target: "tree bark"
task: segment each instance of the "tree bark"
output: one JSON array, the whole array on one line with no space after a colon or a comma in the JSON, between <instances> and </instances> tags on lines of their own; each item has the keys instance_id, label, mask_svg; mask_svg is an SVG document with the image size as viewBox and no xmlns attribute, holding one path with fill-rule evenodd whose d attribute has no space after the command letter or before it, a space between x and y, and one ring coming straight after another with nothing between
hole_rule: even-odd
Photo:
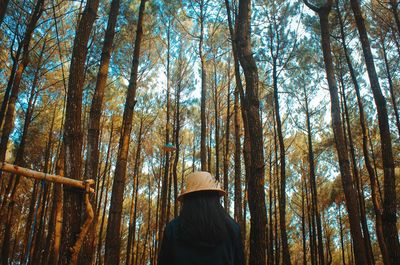
<instances>
[{"instance_id":1,"label":"tree bark","mask_svg":"<svg viewBox=\"0 0 400 265\"><path fill-rule=\"evenodd\" d=\"M29 48L35 27L43 12L44 0L37 0L34 10L29 20L24 36L23 40L21 44L22 48L22 59L17 68L14 78L10 96L8 103L6 114L4 122L0 145L0 161L5 161L6 154L8 141L14 125L15 106L19 93L22 76L29 62L30 50Z\"/></svg>"},{"instance_id":2,"label":"tree bark","mask_svg":"<svg viewBox=\"0 0 400 265\"><path fill-rule=\"evenodd\" d=\"M305 95L305 99L304 97L305 102L306 120L307 131L308 153L309 172L311 192L312 208L312 218L315 218L316 222L317 229L318 247L318 252L319 262L321 265L325 264L323 248L322 231L321 219L318 206L318 198L316 181L315 170L314 157L314 153L312 139L312 131L311 126L309 109L308 102L308 97L304 88Z\"/></svg>"},{"instance_id":3,"label":"tree bark","mask_svg":"<svg viewBox=\"0 0 400 265\"><path fill-rule=\"evenodd\" d=\"M241 0L239 3L239 11L237 25L237 37L236 41L238 50L238 57L243 69L246 81L245 110L247 114L248 132L247 130L250 146L251 154L250 175L247 181L248 185L248 199L251 218L250 237L250 249L249 264L258 265L266 265L266 222L267 224L266 214L264 184L264 164L263 139L262 128L259 110L259 106L258 89L259 83L256 63L252 54L250 35L251 28L250 25L250 18L251 0Z\"/></svg>"},{"instance_id":4,"label":"tree bark","mask_svg":"<svg viewBox=\"0 0 400 265\"><path fill-rule=\"evenodd\" d=\"M82 163L82 143L83 139L82 128L82 100L84 80L84 71L87 54L87 46L94 22L95 22L99 0L89 0L86 5L79 23L76 33L73 48L69 76L64 133L65 160L64 163L65 177L73 179L81 179ZM83 199L83 193L75 188L64 186L63 219L62 231L61 259L61 263L68 264L72 261L73 253L73 247L80 231Z\"/></svg>"},{"instance_id":5,"label":"tree bark","mask_svg":"<svg viewBox=\"0 0 400 265\"><path fill-rule=\"evenodd\" d=\"M125 265L131 264L131 251L133 248L135 240L136 222L136 218L137 214L136 211L137 207L138 185L138 179L139 167L141 147L142 143L143 125L143 117L140 120L140 125L137 137L138 141L136 151L134 166L134 173L132 183L133 183L132 187L132 191L130 211L128 231L128 239L126 249L126 256ZM132 257L134 256L132 252Z\"/></svg>"},{"instance_id":6,"label":"tree bark","mask_svg":"<svg viewBox=\"0 0 400 265\"><path fill-rule=\"evenodd\" d=\"M105 263L118 265L120 252L121 242L120 233L123 197L126 175L126 169L132 124L133 112L136 101L136 95L139 63L141 43L143 32L143 20L146 0L141 0L139 10L134 51L130 78L124 111L121 131L116 165L112 191L110 209L106 237L105 259Z\"/></svg>"},{"instance_id":7,"label":"tree bark","mask_svg":"<svg viewBox=\"0 0 400 265\"><path fill-rule=\"evenodd\" d=\"M224 186L224 190L228 192L229 188L229 181L228 174L229 169L230 141L230 131L231 109L231 93L230 89L231 85L230 62L229 60L228 73L228 79L227 100L227 115L225 123L225 147L223 161L223 170ZM224 198L224 203L225 209L229 209L229 198L228 193Z\"/></svg>"},{"instance_id":8,"label":"tree bark","mask_svg":"<svg viewBox=\"0 0 400 265\"><path fill-rule=\"evenodd\" d=\"M282 124L280 115L278 91L277 74L277 58L273 56L273 85L275 116L277 128L278 141L279 145L280 169L280 187L281 191L279 199L279 222L281 234L283 265L291 265L289 248L286 227L286 153L283 136L282 129Z\"/></svg>"},{"instance_id":9,"label":"tree bark","mask_svg":"<svg viewBox=\"0 0 400 265\"><path fill-rule=\"evenodd\" d=\"M100 131L100 121L102 113L103 101L108 75L108 70L113 47L113 42L115 33L115 29L119 12L120 0L113 0L111 3L108 20L107 27L105 34L100 61L99 72L98 70L96 85L90 109L90 113L87 140L87 155L86 162L85 179L89 179L98 180L99 149ZM80 264L84 265L88 265L92 263L93 257L95 250L94 243L96 239L96 232L95 230L98 220L97 212L91 225L87 236L82 247L80 258ZM90 199L92 205L96 208L96 202L93 195Z\"/></svg>"},{"instance_id":10,"label":"tree bark","mask_svg":"<svg viewBox=\"0 0 400 265\"><path fill-rule=\"evenodd\" d=\"M352 62L349 55L347 46L346 42L346 38L344 30L344 24L343 19L340 12L338 2L336 2L336 7L338 11L338 15L340 27L341 37L341 42L348 67L350 75L354 88L356 95L359 112L359 118L361 127L362 135L362 147L365 166L366 166L370 181L371 192L372 202L374 207L376 232L379 245L383 258L384 264L390 264L390 262L384 237L382 223L382 212L381 205L377 188L377 182L376 175L372 166L369 155L367 124L366 123L364 109L363 104L360 93L360 89Z\"/></svg>"},{"instance_id":11,"label":"tree bark","mask_svg":"<svg viewBox=\"0 0 400 265\"><path fill-rule=\"evenodd\" d=\"M215 177L217 181L221 181L220 178L220 124L219 117L220 113L219 106L219 95L217 81L217 79L216 58L214 57L213 67L214 81L213 79L214 91L214 116L215 128L214 132L215 152ZM210 138L211 140L211 136L210 134ZM210 146L211 148L211 144L210 142Z\"/></svg>"},{"instance_id":12,"label":"tree bark","mask_svg":"<svg viewBox=\"0 0 400 265\"><path fill-rule=\"evenodd\" d=\"M400 137L400 119L396 100L397 100L396 96L395 96L393 80L391 73L386 49L385 44L385 38L382 34L381 32L381 36L379 36L381 44L385 66L386 73L389 86L389 90L394 113L398 132L398 137Z\"/></svg>"},{"instance_id":13,"label":"tree bark","mask_svg":"<svg viewBox=\"0 0 400 265\"><path fill-rule=\"evenodd\" d=\"M375 264L374 259L371 243L370 237L370 233L368 228L367 221L365 206L365 202L364 198L362 194L362 187L360 184L360 176L358 170L353 140L350 124L350 120L349 113L347 105L347 98L345 92L344 82L343 78L343 74L344 73L340 72L340 82L342 90L343 110L342 110L344 115L343 119L345 123L343 124L344 130L345 141L347 145L347 140L348 137L348 145L350 149L350 153L352 170L358 197L359 205L360 209L359 210L364 239L365 248L367 249L368 260L371 264ZM347 137L346 139L346 130L347 132Z\"/></svg>"},{"instance_id":14,"label":"tree bark","mask_svg":"<svg viewBox=\"0 0 400 265\"><path fill-rule=\"evenodd\" d=\"M162 238L165 224L167 219L166 214L167 216L168 192L168 183L170 163L170 152L165 150L165 158L164 171L162 179L161 202L161 207L159 229L158 233L160 242L162 242ZM170 110L171 106L170 101L170 55L171 21L168 21L167 32L167 54L166 77L166 83L167 87L166 96L166 115L165 136L165 145L169 144L170 138Z\"/></svg>"},{"instance_id":15,"label":"tree bark","mask_svg":"<svg viewBox=\"0 0 400 265\"><path fill-rule=\"evenodd\" d=\"M339 162L340 171L345 198L349 216L350 230L354 243L354 253L357 265L365 265L369 264L367 257L367 250L365 249L364 240L361 230L360 224L359 207L354 186L354 181L350 172L350 166L347 147L346 148L343 132L338 94L338 90L334 74L334 70L330 42L330 31L328 18L333 2L332 0L330 0L323 6L318 8L305 1L306 5L314 11L318 13L320 22L321 38L321 42L325 68L329 88L331 103L331 107L332 125Z\"/></svg>"},{"instance_id":16,"label":"tree bark","mask_svg":"<svg viewBox=\"0 0 400 265\"><path fill-rule=\"evenodd\" d=\"M203 52L204 32L204 17L205 7L204 0L200 0L200 12L199 21L200 25L199 48L199 54L201 65L201 132L200 147L201 169L203 171L207 170L207 159L206 154L207 156L206 143L206 99L207 85L206 80L207 76L205 66L206 68L206 60L205 56Z\"/></svg>"},{"instance_id":17,"label":"tree bark","mask_svg":"<svg viewBox=\"0 0 400 265\"><path fill-rule=\"evenodd\" d=\"M4 95L2 103L0 110L0 127L1 129L4 120L4 116L6 111L10 95L14 79L17 69L18 64L22 49L22 43L20 42L19 41L17 50L15 54L15 56L10 48L10 52L13 63L6 89ZM18 28L19 24L17 24L16 28ZM13 43L15 40L14 38Z\"/></svg>"},{"instance_id":18,"label":"tree bark","mask_svg":"<svg viewBox=\"0 0 400 265\"><path fill-rule=\"evenodd\" d=\"M384 232L387 247L392 264L396 264L400 259L400 246L397 227L397 213L395 181L393 156L392 149L392 145L386 102L386 100L381 90L368 37L359 1L357 0L351 0L350 2L359 34L364 56L371 87L377 111L380 136L382 161L383 161L384 177L384 190L383 213L382 219L383 225L383 234Z\"/></svg>"}]
</instances>

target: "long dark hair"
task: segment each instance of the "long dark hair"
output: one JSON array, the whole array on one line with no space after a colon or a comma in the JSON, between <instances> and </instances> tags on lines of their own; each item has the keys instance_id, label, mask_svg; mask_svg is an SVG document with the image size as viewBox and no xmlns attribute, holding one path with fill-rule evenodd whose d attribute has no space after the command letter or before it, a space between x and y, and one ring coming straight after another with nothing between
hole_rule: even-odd
<instances>
[{"instance_id":1,"label":"long dark hair","mask_svg":"<svg viewBox=\"0 0 400 265\"><path fill-rule=\"evenodd\" d=\"M188 194L183 197L183 202L179 217L180 223L178 236L180 239L190 243L201 243L209 245L215 245L226 239L229 235L231 231L232 219L223 207L222 207L219 194L214 191L199 191Z\"/></svg>"}]
</instances>

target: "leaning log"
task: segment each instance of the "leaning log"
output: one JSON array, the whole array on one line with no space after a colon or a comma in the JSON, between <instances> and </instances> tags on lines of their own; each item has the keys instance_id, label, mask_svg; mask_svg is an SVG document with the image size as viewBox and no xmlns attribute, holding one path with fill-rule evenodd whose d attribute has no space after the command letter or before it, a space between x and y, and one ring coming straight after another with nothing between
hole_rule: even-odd
<instances>
[{"instance_id":1,"label":"leaning log","mask_svg":"<svg viewBox=\"0 0 400 265\"><path fill-rule=\"evenodd\" d=\"M80 181L82 180L78 180L62 177L63 176L49 174L29 169L15 165L4 162L0 162L0 170L4 171L18 175L30 178L52 182L61 184L85 190L85 183L89 183L89 186L94 184L96 182L91 179ZM94 188L89 188L89 193L94 193Z\"/></svg>"}]
</instances>

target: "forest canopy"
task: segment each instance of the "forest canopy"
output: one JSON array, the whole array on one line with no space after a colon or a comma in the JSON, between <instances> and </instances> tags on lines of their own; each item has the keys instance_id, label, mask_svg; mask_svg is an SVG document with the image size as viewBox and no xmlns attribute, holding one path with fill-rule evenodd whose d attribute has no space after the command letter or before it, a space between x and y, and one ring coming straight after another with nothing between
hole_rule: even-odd
<instances>
[{"instance_id":1,"label":"forest canopy","mask_svg":"<svg viewBox=\"0 0 400 265\"><path fill-rule=\"evenodd\" d=\"M400 257L399 229L400 159L400 68L400 13L398 0L289 0L140 0L135 1L117 0L0 0L0 264L97 264L156 265L165 225L179 215L180 205L177 196L181 193L188 174L196 170L209 171L228 193L220 202L241 227L247 265L280 264L369 264L398 264Z\"/></svg>"}]
</instances>

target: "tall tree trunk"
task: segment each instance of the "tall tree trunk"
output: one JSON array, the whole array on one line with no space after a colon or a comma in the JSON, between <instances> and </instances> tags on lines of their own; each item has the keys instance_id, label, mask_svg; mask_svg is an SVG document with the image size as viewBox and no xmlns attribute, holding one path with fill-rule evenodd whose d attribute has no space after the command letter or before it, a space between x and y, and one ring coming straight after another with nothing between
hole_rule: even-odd
<instances>
[{"instance_id":1,"label":"tall tree trunk","mask_svg":"<svg viewBox=\"0 0 400 265\"><path fill-rule=\"evenodd\" d=\"M0 127L1 129L4 120L4 116L6 111L10 95L13 84L14 78L17 70L18 64L22 49L22 43L20 42L19 41L17 50L15 54L15 56L12 50L10 50L10 55L13 62L12 68L11 69L9 78L6 89L4 93L2 104L0 108ZM19 24L19 22L16 27L18 30ZM14 38L13 43L14 45L15 40Z\"/></svg>"},{"instance_id":2,"label":"tall tree trunk","mask_svg":"<svg viewBox=\"0 0 400 265\"><path fill-rule=\"evenodd\" d=\"M112 51L116 25L119 12L120 0L113 0L111 3L108 20L107 27L105 34L100 61L99 72L98 70L96 85L90 109L90 113L87 140L87 147L86 170L85 179L91 179L98 180L98 172L97 172L99 161L99 142L100 122L102 111L104 94L108 76L108 70ZM98 215L96 214L82 247L82 251L80 257L80 264L84 265L88 265L92 263L93 256L95 249L94 245L96 234L95 228L96 228L98 220ZM90 197L93 207L96 207L96 202L93 195Z\"/></svg>"},{"instance_id":3,"label":"tall tree trunk","mask_svg":"<svg viewBox=\"0 0 400 265\"><path fill-rule=\"evenodd\" d=\"M138 165L136 168L135 176L136 180L136 184L134 202L134 207L133 212L134 210L133 221L133 226L134 224L132 235L132 252L134 249L134 248L136 240L136 224L137 216L138 200L139 192L138 194L139 186L139 178L141 173L139 167L140 169L140 162L141 164L140 155L140 148L139 151L139 156ZM136 252L133 252L132 254L132 260L130 264L137 264L138 250L138 248L136 248ZM140 224L137 232L139 235L140 231ZM140 240L137 240L137 244L138 244ZM135 263L133 262L134 258L135 256Z\"/></svg>"},{"instance_id":4,"label":"tall tree trunk","mask_svg":"<svg viewBox=\"0 0 400 265\"><path fill-rule=\"evenodd\" d=\"M280 256L281 258L280 252L281 254L278 226L278 210L277 203L280 192L278 191L280 190L279 183L279 177L278 156L277 136L276 129L276 120L274 117L274 108L272 108L273 116L272 120L273 120L273 143L274 159L274 171L273 175L275 180L273 184L273 194L274 218L274 222L275 244L275 264L280 264Z\"/></svg>"},{"instance_id":5,"label":"tall tree trunk","mask_svg":"<svg viewBox=\"0 0 400 265\"><path fill-rule=\"evenodd\" d=\"M281 234L282 252L284 265L291 265L289 248L287 235L286 228L286 153L282 130L282 124L280 115L278 91L277 68L277 59L275 56L273 59L273 78L274 100L275 116L277 127L277 132L279 145L280 169L280 187L281 191L279 201L279 208L280 218L279 222Z\"/></svg>"},{"instance_id":6,"label":"tall tree trunk","mask_svg":"<svg viewBox=\"0 0 400 265\"><path fill-rule=\"evenodd\" d=\"M236 85L234 95L234 116L235 138L234 164L234 217L241 227L242 237L244 239L243 235L244 229L243 215L242 200L243 202L242 195L241 170L241 151L240 134L239 103L239 91Z\"/></svg>"},{"instance_id":7,"label":"tall tree trunk","mask_svg":"<svg viewBox=\"0 0 400 265\"><path fill-rule=\"evenodd\" d=\"M54 191L53 193L52 200L53 200L51 209L50 214L48 218L49 219L48 224L47 235L45 243L45 248L43 248L47 251L43 251L42 256L42 260L41 265L49 264L49 258L52 248L52 244L53 240L52 239L54 234L55 220L55 208L56 204L54 201L55 197ZM51 172L51 168L49 163L51 162L51 153L53 142L53 132L57 108L55 106L53 113L52 120L48 136L48 140L46 148L45 168L46 172ZM53 192L54 190L54 186L56 185L53 185Z\"/></svg>"},{"instance_id":8,"label":"tall tree trunk","mask_svg":"<svg viewBox=\"0 0 400 265\"><path fill-rule=\"evenodd\" d=\"M338 157L343 189L345 195L346 203L349 215L350 230L354 243L355 248L354 251L356 263L360 265L365 265L369 264L367 257L367 250L365 249L364 240L361 230L360 224L359 207L355 189L353 185L354 181L350 172L350 166L347 149L343 133L337 85L335 80L333 63L330 42L330 31L328 18L333 2L332 0L330 0L322 7L318 8L305 1L308 7L319 14L321 37L321 42L327 79L329 88L331 103L331 107L332 125Z\"/></svg>"},{"instance_id":9,"label":"tall tree trunk","mask_svg":"<svg viewBox=\"0 0 400 265\"><path fill-rule=\"evenodd\" d=\"M397 99L395 95L394 88L393 79L391 73L385 43L385 39L382 32L380 36L379 36L384 59L386 73L389 86L389 90L394 113L398 132L398 136L400 137L400 119L398 110L397 105Z\"/></svg>"},{"instance_id":10,"label":"tall tree trunk","mask_svg":"<svg viewBox=\"0 0 400 265\"><path fill-rule=\"evenodd\" d=\"M28 101L24 123L19 145L18 147L14 164L24 167L25 165L24 161L26 142L28 134L29 127L31 122L37 97L36 89L37 89L39 75L43 56L46 45L46 41L44 41L39 57L38 62L37 68L34 75L34 79L31 87L30 94ZM7 214L6 222L3 224L5 229L3 242L2 249L2 258L3 264L8 263L9 251L9 247L11 240L10 236L13 228L14 220L12 219L16 197L20 179L20 176L12 174L10 177L8 186L5 193L1 208L4 210L4 206L8 201L8 205L6 210ZM7 201L7 196L10 198Z\"/></svg>"},{"instance_id":11,"label":"tall tree trunk","mask_svg":"<svg viewBox=\"0 0 400 265\"><path fill-rule=\"evenodd\" d=\"M223 170L224 186L224 190L228 192L229 188L229 182L228 184L229 178L228 179L229 169L229 159L230 151L229 153L230 147L230 130L231 108L231 93L230 89L231 85L231 82L230 59L228 63L228 68L227 72L228 76L227 102L227 114L225 125L225 146L223 162ZM229 209L229 205L228 194L224 197L224 203L225 209Z\"/></svg>"},{"instance_id":12,"label":"tall tree trunk","mask_svg":"<svg viewBox=\"0 0 400 265\"><path fill-rule=\"evenodd\" d=\"M132 191L129 221L128 232L128 239L126 249L126 256L125 265L133 264L130 262L131 258L131 250L134 245L135 240L134 238L136 227L136 211L137 193L139 165L140 155L142 142L143 126L143 118L140 118L140 124L139 129L137 137L138 141L136 151L134 166L134 174L132 182L133 183L132 187Z\"/></svg>"},{"instance_id":13,"label":"tall tree trunk","mask_svg":"<svg viewBox=\"0 0 400 265\"><path fill-rule=\"evenodd\" d=\"M380 249L383 257L384 264L390 264L390 262L384 237L382 223L382 212L381 205L377 188L377 181L375 172L371 164L369 156L368 145L368 135L363 104L360 93L360 89L352 62L349 55L347 46L346 42L346 38L344 30L344 24L339 7L338 1L336 1L336 7L338 11L338 15L340 27L341 37L341 42L343 49L345 57L349 70L350 75L354 88L356 95L359 112L359 118L361 127L362 135L362 147L365 166L366 166L370 181L371 192L372 202L374 207L376 232Z\"/></svg>"},{"instance_id":14,"label":"tall tree trunk","mask_svg":"<svg viewBox=\"0 0 400 265\"><path fill-rule=\"evenodd\" d=\"M54 184L55 216L55 224L54 231L53 248L49 260L50 260L49 264L53 265L57 265L59 261L62 232L63 216L63 190L60 184ZM60 176L64 176L64 145L60 146L59 156L57 161L56 170L56 174Z\"/></svg>"},{"instance_id":15,"label":"tall tree trunk","mask_svg":"<svg viewBox=\"0 0 400 265\"><path fill-rule=\"evenodd\" d=\"M9 137L11 133L14 126L14 122L15 108L16 103L19 93L22 76L29 62L30 50L30 43L33 36L33 33L37 23L43 12L44 0L37 0L34 10L31 16L27 25L23 40L21 44L22 48L22 59L17 68L14 78L10 96L8 103L6 114L4 122L0 145L0 161L5 161L5 159Z\"/></svg>"},{"instance_id":16,"label":"tall tree trunk","mask_svg":"<svg viewBox=\"0 0 400 265\"><path fill-rule=\"evenodd\" d=\"M268 210L269 216L268 229L269 233L268 244L268 252L267 261L268 265L273 265L274 261L274 234L273 213L273 201L272 203L273 197L274 188L273 181L273 149L271 146L269 149L269 187L268 191L269 203Z\"/></svg>"},{"instance_id":17,"label":"tall tree trunk","mask_svg":"<svg viewBox=\"0 0 400 265\"><path fill-rule=\"evenodd\" d=\"M82 143L83 139L82 128L82 100L84 80L84 71L87 54L87 46L96 17L99 0L89 0L86 5L79 23L76 33L73 48L69 76L65 123L64 126L64 133L65 159L64 163L65 177L75 179L81 179L82 163ZM72 250L80 230L83 201L83 195L81 191L70 187L64 186L63 217L61 255L61 263L66 264L70 263L73 256L78 254Z\"/></svg>"},{"instance_id":18,"label":"tall tree trunk","mask_svg":"<svg viewBox=\"0 0 400 265\"><path fill-rule=\"evenodd\" d=\"M310 254L311 264L314 265L318 264L317 257L317 249L315 225L315 222L312 210L312 197L310 203L310 199L309 190L306 184L305 189L306 204L307 210L308 230L309 234Z\"/></svg>"},{"instance_id":19,"label":"tall tree trunk","mask_svg":"<svg viewBox=\"0 0 400 265\"><path fill-rule=\"evenodd\" d=\"M394 166L391 137L389 126L388 115L387 111L386 100L382 93L375 67L372 53L359 1L357 0L352 0L350 1L359 34L371 87L377 111L380 135L382 160L383 161L384 177L384 190L383 213L383 230L387 247L392 264L396 264L400 259L400 246L397 227L396 225L397 221L397 213L395 181Z\"/></svg>"},{"instance_id":20,"label":"tall tree trunk","mask_svg":"<svg viewBox=\"0 0 400 265\"><path fill-rule=\"evenodd\" d=\"M246 183L249 178L250 174L250 166L251 160L250 149L249 130L247 114L245 106L247 104L245 99L244 90L241 78L239 59L238 53L236 31L239 23L235 23L235 30L233 24L231 10L229 0L225 0L225 4L227 12L229 32L230 32L232 48L232 53L234 61L235 81L238 91L240 98L240 104L243 124L245 133L244 134L243 154L245 169L245 175Z\"/></svg>"},{"instance_id":21,"label":"tall tree trunk","mask_svg":"<svg viewBox=\"0 0 400 265\"><path fill-rule=\"evenodd\" d=\"M180 148L180 139L181 119L180 108L181 100L180 102L181 94L181 89L182 91L181 82L182 78L179 78L179 81L177 85L175 99L175 117L176 121L175 122L174 143L176 148L175 153L174 161L173 163L173 167L174 193L174 217L176 218L178 215L178 204L177 197L178 193L177 180L178 179L177 170L179 160ZM184 168L182 166L182 172L184 172ZM184 161L184 156L182 159L183 163Z\"/></svg>"},{"instance_id":22,"label":"tall tree trunk","mask_svg":"<svg viewBox=\"0 0 400 265\"><path fill-rule=\"evenodd\" d=\"M262 128L259 110L258 88L259 84L257 68L252 52L250 36L250 18L251 0L241 0L239 3L239 11L237 25L237 39L238 57L242 66L246 80L245 109L247 115L248 131L247 131L250 144L251 156L250 175L247 180L248 186L248 199L251 218L250 237L250 250L249 263L255 265L266 265L266 229L265 225L267 221L266 214L264 184L264 166L263 139Z\"/></svg>"},{"instance_id":23,"label":"tall tree trunk","mask_svg":"<svg viewBox=\"0 0 400 265\"><path fill-rule=\"evenodd\" d=\"M312 131L311 126L309 108L308 101L308 97L309 96L305 95L305 104L306 118L307 134L308 150L308 154L309 172L311 192L312 208L312 218L315 218L316 222L317 229L318 247L318 252L319 262L321 265L325 264L323 248L322 231L321 219L318 206L318 198L316 181L315 170L314 157L314 153L312 139ZM305 88L304 90L305 94L306 94Z\"/></svg>"},{"instance_id":24,"label":"tall tree trunk","mask_svg":"<svg viewBox=\"0 0 400 265\"><path fill-rule=\"evenodd\" d=\"M108 190L110 182L110 178L111 172L110 174L111 168L111 164L110 167L106 172L104 177L107 178L106 185L105 190L106 188L104 203L100 225L98 238L97 251L97 260L96 264L103 264L102 259L102 253L103 237L103 233L106 216L105 218L108 201L108 197L109 193Z\"/></svg>"},{"instance_id":25,"label":"tall tree trunk","mask_svg":"<svg viewBox=\"0 0 400 265\"><path fill-rule=\"evenodd\" d=\"M146 0L141 0L139 10L133 59L130 78L124 111L119 145L112 191L110 209L106 237L105 259L105 263L119 265L119 259L121 242L120 233L123 197L126 175L126 169L132 124L133 112L136 101L136 96L138 72L141 42L143 34L143 20Z\"/></svg>"},{"instance_id":26,"label":"tall tree trunk","mask_svg":"<svg viewBox=\"0 0 400 265\"><path fill-rule=\"evenodd\" d=\"M207 84L206 77L207 79L206 70L206 59L203 51L204 33L205 6L204 0L200 0L200 10L199 21L200 25L199 48L199 54L201 65L201 130L200 147L201 169L203 171L207 170L207 161L206 154L207 156L206 145L206 100Z\"/></svg>"},{"instance_id":27,"label":"tall tree trunk","mask_svg":"<svg viewBox=\"0 0 400 265\"><path fill-rule=\"evenodd\" d=\"M213 82L214 86L214 116L215 128L214 132L215 152L215 177L217 181L221 181L220 178L220 126L219 117L220 113L219 108L219 95L217 81L217 79L216 58L214 58L213 69L214 78ZM210 134L210 138L211 140L211 136ZM211 143L210 146L211 148Z\"/></svg>"},{"instance_id":28,"label":"tall tree trunk","mask_svg":"<svg viewBox=\"0 0 400 265\"><path fill-rule=\"evenodd\" d=\"M112 142L114 129L113 117L111 117L111 125L109 135L109 140L108 142L106 158L102 180L101 188L98 200L97 205L96 215L99 216L100 214L100 209L102 204L103 194L105 189L106 196L103 209L102 216L100 223L100 225L98 222L99 229L95 229L96 232L99 231L98 236L96 236L95 246L97 250L96 260L96 264L101 264L101 256L102 234L104 225L105 213L107 202L109 178L110 165L110 158ZM106 181L107 178L107 183Z\"/></svg>"},{"instance_id":29,"label":"tall tree trunk","mask_svg":"<svg viewBox=\"0 0 400 265\"><path fill-rule=\"evenodd\" d=\"M340 204L338 204L337 209L338 207L339 229L340 238L341 250L342 264L345 265L346 265L345 252L344 242L343 229L342 223L341 210Z\"/></svg>"},{"instance_id":30,"label":"tall tree trunk","mask_svg":"<svg viewBox=\"0 0 400 265\"><path fill-rule=\"evenodd\" d=\"M362 187L360 184L360 176L358 170L352 134L350 125L350 121L349 112L347 106L347 98L345 92L344 82L342 70L340 70L340 82L342 90L343 110L344 115L343 119L345 123L343 125L344 129L344 133L346 144L347 144L346 132L349 141L348 145L350 149L351 162L353 175L355 181L359 204L360 209L359 210L364 238L364 242L368 257L368 261L374 264L374 258L371 244L370 233L368 227L366 214L365 207L365 201L362 195Z\"/></svg>"},{"instance_id":31,"label":"tall tree trunk","mask_svg":"<svg viewBox=\"0 0 400 265\"><path fill-rule=\"evenodd\" d=\"M301 209L302 213L301 218L302 238L302 244L303 254L302 252L303 258L303 265L306 265L307 263L307 256L306 239L305 220L305 196L304 191L306 188L305 178L302 182L301 200L302 207Z\"/></svg>"},{"instance_id":32,"label":"tall tree trunk","mask_svg":"<svg viewBox=\"0 0 400 265\"><path fill-rule=\"evenodd\" d=\"M166 214L167 216L168 192L168 183L170 163L170 153L167 149L165 152L165 156L164 173L162 179L161 202L161 209L160 218L159 229L158 233L160 242L162 242L163 231L167 219ZM165 145L169 144L170 140L170 110L171 106L170 101L170 50L171 26L171 21L168 21L167 32L167 49L166 82L167 87L166 94L166 114L165 137Z\"/></svg>"}]
</instances>

